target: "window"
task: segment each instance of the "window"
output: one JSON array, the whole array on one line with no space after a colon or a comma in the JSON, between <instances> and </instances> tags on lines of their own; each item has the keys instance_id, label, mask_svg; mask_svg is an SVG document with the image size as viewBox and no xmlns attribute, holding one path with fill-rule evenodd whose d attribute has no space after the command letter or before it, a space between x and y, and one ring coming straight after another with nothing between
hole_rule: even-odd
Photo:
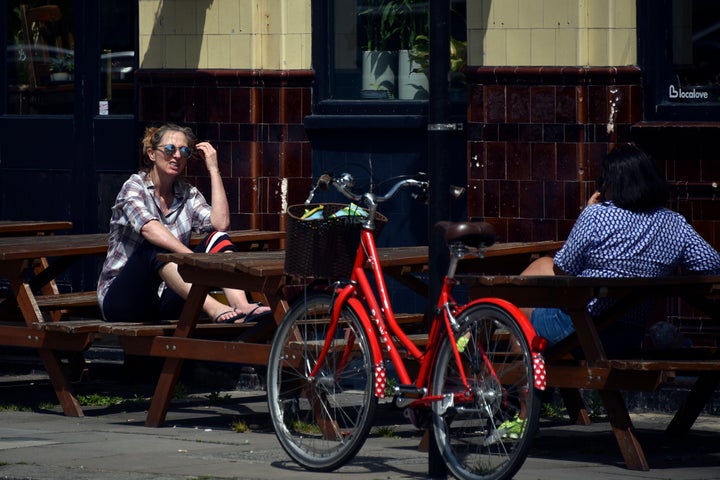
<instances>
[{"instance_id":1,"label":"window","mask_svg":"<svg viewBox=\"0 0 720 480\"><path fill-rule=\"evenodd\" d=\"M8 1L7 10L6 57L7 101L6 112L13 114L72 114L74 106L74 88L73 83L74 63L74 25L72 1L58 1L51 5L34 2Z\"/></svg>"},{"instance_id":2,"label":"window","mask_svg":"<svg viewBox=\"0 0 720 480\"><path fill-rule=\"evenodd\" d=\"M314 42L313 63L317 77L316 101L320 102L320 110L330 111L360 109L364 112L378 113L384 111L395 113L425 109L429 93L428 83L429 13L429 0L330 0L326 2L314 2ZM465 15L465 0L451 0L451 60L457 81L454 86L464 91L460 71L464 65L466 32Z\"/></svg>"},{"instance_id":3,"label":"window","mask_svg":"<svg viewBox=\"0 0 720 480\"><path fill-rule=\"evenodd\" d=\"M647 77L646 120L677 120L700 121L708 119L717 120L720 109L720 3L715 0L638 0L638 10L639 58Z\"/></svg>"}]
</instances>

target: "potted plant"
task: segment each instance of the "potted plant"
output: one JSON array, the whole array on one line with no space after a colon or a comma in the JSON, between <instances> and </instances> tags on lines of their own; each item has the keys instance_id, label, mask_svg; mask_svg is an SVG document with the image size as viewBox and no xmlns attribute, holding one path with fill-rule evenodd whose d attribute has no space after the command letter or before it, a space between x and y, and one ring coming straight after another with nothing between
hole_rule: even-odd
<instances>
[{"instance_id":1,"label":"potted plant","mask_svg":"<svg viewBox=\"0 0 720 480\"><path fill-rule=\"evenodd\" d=\"M427 38L429 26L428 3L424 0L401 0L400 13L400 30L399 34L400 42L400 49L398 53L398 99L414 99L418 100L427 99L429 84L427 71L422 71L419 63L413 58L412 51L418 37Z\"/></svg>"},{"instance_id":2,"label":"potted plant","mask_svg":"<svg viewBox=\"0 0 720 480\"><path fill-rule=\"evenodd\" d=\"M359 7L358 15L361 20L365 35L365 44L362 54L362 90L361 95L365 98L393 98L396 86L397 66L397 36L400 29L399 21L400 7L400 0L365 0Z\"/></svg>"},{"instance_id":3,"label":"potted plant","mask_svg":"<svg viewBox=\"0 0 720 480\"><path fill-rule=\"evenodd\" d=\"M72 79L72 74L74 71L74 62L73 57L69 55L64 55L66 56L53 58L50 65L50 76L52 81L68 81Z\"/></svg>"},{"instance_id":4,"label":"potted plant","mask_svg":"<svg viewBox=\"0 0 720 480\"><path fill-rule=\"evenodd\" d=\"M462 71L466 64L467 58L467 42L450 37L450 79L451 87L458 87L465 84L465 77ZM425 35L417 35L412 49L410 53L411 58L415 61L418 66L415 71L418 72L429 73L429 37Z\"/></svg>"}]
</instances>

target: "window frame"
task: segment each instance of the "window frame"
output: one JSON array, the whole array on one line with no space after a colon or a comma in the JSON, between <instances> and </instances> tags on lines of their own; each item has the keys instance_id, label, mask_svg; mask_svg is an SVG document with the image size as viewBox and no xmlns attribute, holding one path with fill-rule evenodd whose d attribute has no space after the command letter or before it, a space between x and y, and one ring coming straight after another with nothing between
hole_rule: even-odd
<instances>
[{"instance_id":1,"label":"window frame","mask_svg":"<svg viewBox=\"0 0 720 480\"><path fill-rule=\"evenodd\" d=\"M346 115L369 116L379 115L388 116L396 115L409 116L427 116L428 110L428 100L410 100L394 99L390 100L340 99L329 98L334 75L334 64L333 59L334 47L333 42L334 16L333 12L334 2L313 0L311 7L312 17L312 63L315 76L312 99L313 114L320 115Z\"/></svg>"},{"instance_id":2,"label":"window frame","mask_svg":"<svg viewBox=\"0 0 720 480\"><path fill-rule=\"evenodd\" d=\"M720 116L720 101L716 104L686 104L670 102L666 100L664 93L675 74L671 58L668 52L672 52L673 18L672 0L637 0L637 10L638 62L644 73L644 115L646 121L662 121L699 122L716 121ZM658 49L658 45L667 47Z\"/></svg>"}]
</instances>

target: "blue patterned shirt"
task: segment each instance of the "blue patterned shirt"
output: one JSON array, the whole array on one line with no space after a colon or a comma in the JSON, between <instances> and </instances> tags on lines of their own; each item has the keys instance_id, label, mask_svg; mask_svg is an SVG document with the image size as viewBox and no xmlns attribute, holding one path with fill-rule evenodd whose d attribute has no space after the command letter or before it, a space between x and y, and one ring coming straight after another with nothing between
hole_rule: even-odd
<instances>
[{"instance_id":1,"label":"blue patterned shirt","mask_svg":"<svg viewBox=\"0 0 720 480\"><path fill-rule=\"evenodd\" d=\"M111 282L120 272L130 257L144 240L140 229L151 220L158 220L185 245L189 245L192 232L211 231L210 217L211 209L201 192L195 187L182 180L174 182L174 199L167 215L163 215L153 193L154 185L148 174L142 172L133 175L124 183L115 201L110 222L109 248L98 283L98 299L101 306Z\"/></svg>"},{"instance_id":2,"label":"blue patterned shirt","mask_svg":"<svg viewBox=\"0 0 720 480\"><path fill-rule=\"evenodd\" d=\"M720 274L720 254L701 237L688 223L682 215L664 208L642 213L634 212L620 208L609 202L589 206L581 213L562 249L555 255L554 263L567 274L584 277L651 277L671 275L677 272L678 268L704 274ZM588 310L596 315L600 306L591 303Z\"/></svg>"}]
</instances>

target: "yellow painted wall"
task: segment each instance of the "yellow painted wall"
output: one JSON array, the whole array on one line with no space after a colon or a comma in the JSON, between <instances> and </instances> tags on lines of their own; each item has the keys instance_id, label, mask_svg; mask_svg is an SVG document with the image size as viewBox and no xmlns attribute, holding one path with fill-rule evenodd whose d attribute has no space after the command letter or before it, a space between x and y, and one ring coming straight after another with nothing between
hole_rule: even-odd
<instances>
[{"instance_id":1,"label":"yellow painted wall","mask_svg":"<svg viewBox=\"0 0 720 480\"><path fill-rule=\"evenodd\" d=\"M307 69L311 67L311 0L139 0L140 68L221 69L257 69L280 70Z\"/></svg>"},{"instance_id":2,"label":"yellow painted wall","mask_svg":"<svg viewBox=\"0 0 720 480\"><path fill-rule=\"evenodd\" d=\"M633 65L637 64L636 0L467 0L468 33L468 64L478 66L618 66Z\"/></svg>"}]
</instances>

